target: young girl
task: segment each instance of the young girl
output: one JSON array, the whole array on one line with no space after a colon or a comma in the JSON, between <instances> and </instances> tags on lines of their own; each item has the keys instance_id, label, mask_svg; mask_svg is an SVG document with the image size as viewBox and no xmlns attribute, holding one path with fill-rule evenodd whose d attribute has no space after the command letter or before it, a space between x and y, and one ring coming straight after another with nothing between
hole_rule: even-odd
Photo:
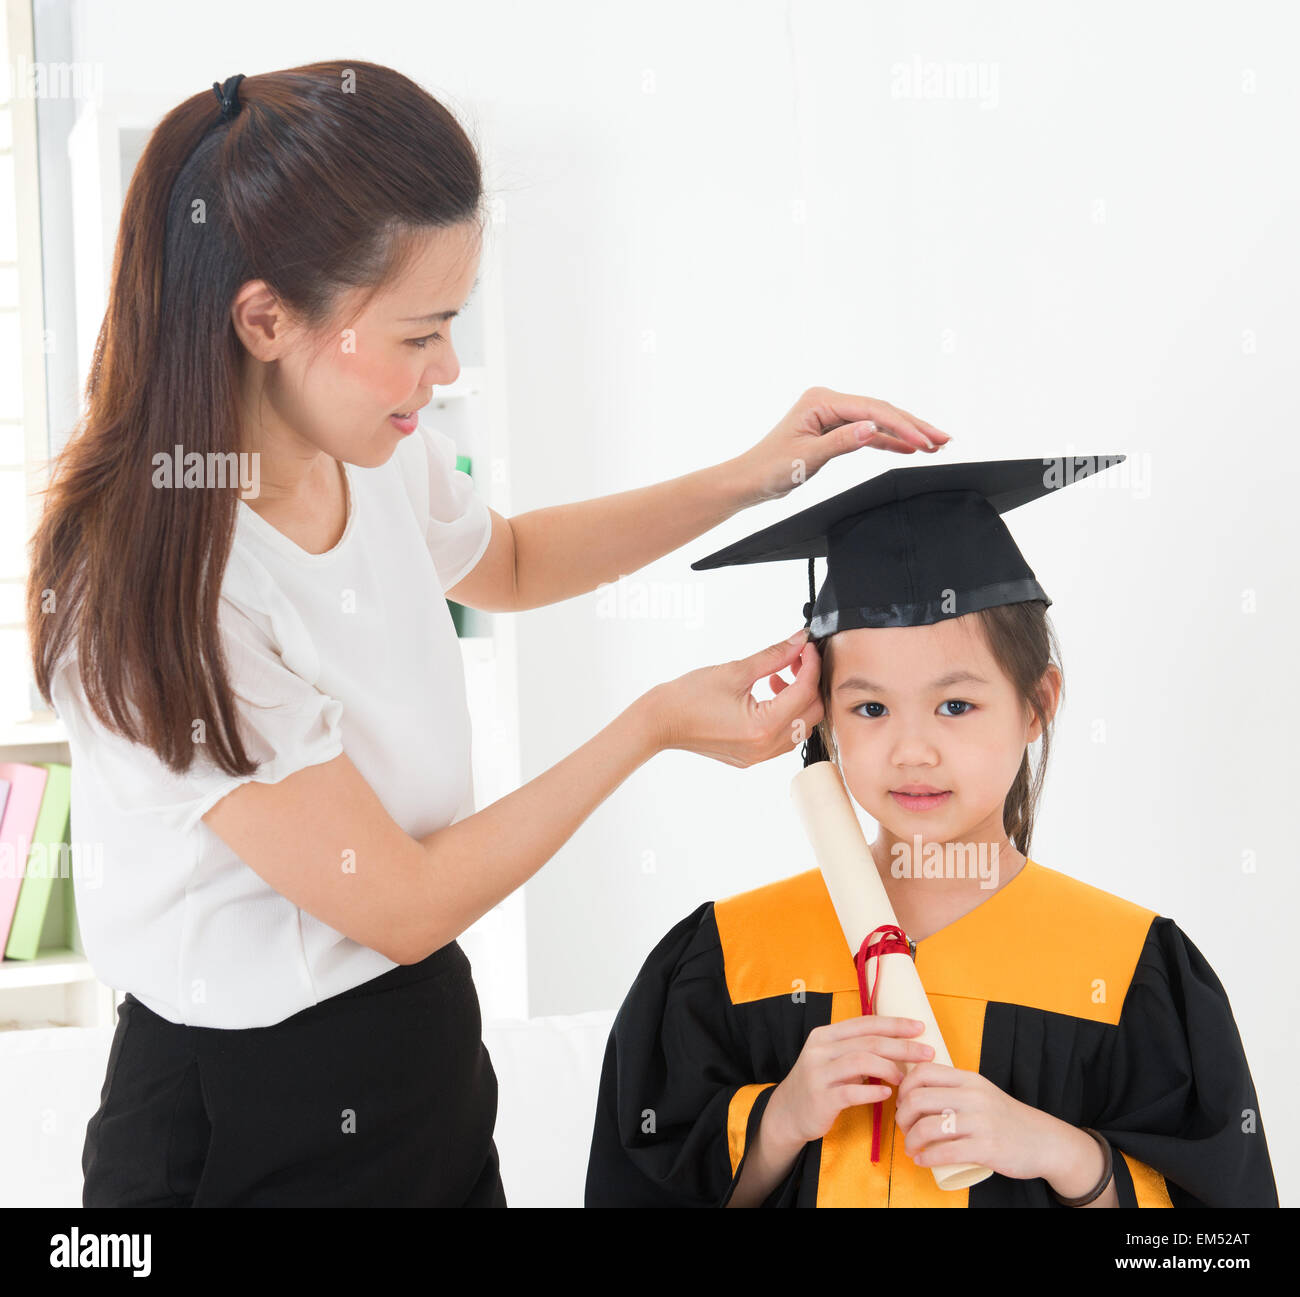
<instances>
[{"instance_id":1,"label":"young girl","mask_svg":"<svg viewBox=\"0 0 1300 1297\"><path fill-rule=\"evenodd\" d=\"M805 747L805 763L834 758L852 795L880 826L871 853L900 925L915 944L914 960L954 1066L935 1064L913 1020L864 1015L855 963L817 868L694 910L652 950L617 1016L606 1051L587 1179L587 1205L944 1206L1276 1206L1276 1190L1252 1081L1226 993L1203 956L1171 920L1030 859L1031 835L1062 679L1044 593L998 515L1094 471L1091 463L1028 460L894 470L697 563L697 568L807 556L826 555L829 575L805 614L813 636L802 669L820 668L821 719ZM930 1167L963 1162L980 1163L995 1173L967 1189L939 1190ZM1041 759L1032 775L1028 746L1042 739Z\"/></svg>"}]
</instances>

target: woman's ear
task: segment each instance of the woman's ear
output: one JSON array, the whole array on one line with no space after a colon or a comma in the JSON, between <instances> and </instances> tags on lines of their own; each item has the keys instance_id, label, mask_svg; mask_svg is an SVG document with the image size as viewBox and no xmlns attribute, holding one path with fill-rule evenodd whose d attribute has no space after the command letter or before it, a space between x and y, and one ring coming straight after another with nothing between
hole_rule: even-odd
<instances>
[{"instance_id":1,"label":"woman's ear","mask_svg":"<svg viewBox=\"0 0 1300 1297\"><path fill-rule=\"evenodd\" d=\"M261 362L270 362L280 358L283 354L290 325L286 312L274 293L262 279L246 281L239 289L231 305L231 321L240 340L251 355Z\"/></svg>"}]
</instances>

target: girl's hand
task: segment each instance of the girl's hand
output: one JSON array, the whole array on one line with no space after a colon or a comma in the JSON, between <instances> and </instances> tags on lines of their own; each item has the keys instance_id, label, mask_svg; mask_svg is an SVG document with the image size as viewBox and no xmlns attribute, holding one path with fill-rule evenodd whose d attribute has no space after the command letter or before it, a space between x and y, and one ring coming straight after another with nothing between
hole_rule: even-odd
<instances>
[{"instance_id":1,"label":"girl's hand","mask_svg":"<svg viewBox=\"0 0 1300 1297\"><path fill-rule=\"evenodd\" d=\"M806 641L806 631L801 630L793 640L785 640L743 660L702 668L660 685L649 692L658 726L659 747L691 751L742 768L788 752L803 740L824 715L818 687L820 660L816 647ZM793 683L782 682L780 697L759 701L750 693L756 681L794 664L796 675Z\"/></svg>"},{"instance_id":2,"label":"girl's hand","mask_svg":"<svg viewBox=\"0 0 1300 1297\"><path fill-rule=\"evenodd\" d=\"M791 1071L776 1087L763 1114L762 1129L775 1146L789 1151L825 1135L841 1111L850 1106L884 1101L905 1073L901 1062L928 1059L934 1055L930 1046L909 1038L924 1030L923 1024L913 1019L872 1015L853 1018L815 1028L809 1034ZM882 1079L883 1084L864 1084L868 1076Z\"/></svg>"},{"instance_id":3,"label":"girl's hand","mask_svg":"<svg viewBox=\"0 0 1300 1297\"><path fill-rule=\"evenodd\" d=\"M808 389L773 430L735 461L748 488L748 503L780 498L816 473L830 458L868 446L910 455L918 449L934 452L951 438L924 420L881 400L837 392L821 386Z\"/></svg>"},{"instance_id":4,"label":"girl's hand","mask_svg":"<svg viewBox=\"0 0 1300 1297\"><path fill-rule=\"evenodd\" d=\"M930 1062L914 1066L898 1087L895 1120L905 1135L904 1150L919 1167L968 1162L978 1164L1014 1179L1048 1178L1049 1182L1068 1155L1068 1137L1076 1133L1067 1123L1015 1099L980 1074Z\"/></svg>"}]
</instances>

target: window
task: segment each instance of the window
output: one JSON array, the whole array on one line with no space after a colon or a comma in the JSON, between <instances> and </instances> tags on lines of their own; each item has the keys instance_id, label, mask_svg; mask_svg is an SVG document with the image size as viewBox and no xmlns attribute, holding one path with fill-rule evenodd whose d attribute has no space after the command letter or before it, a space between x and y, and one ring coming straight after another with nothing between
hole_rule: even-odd
<instances>
[{"instance_id":1,"label":"window","mask_svg":"<svg viewBox=\"0 0 1300 1297\"><path fill-rule=\"evenodd\" d=\"M34 62L30 5L6 0L0 35L0 219L0 729L31 716L33 702L42 707L32 684L24 608L29 541L41 507L39 493L47 479L49 449L45 394L45 354L37 147L36 102L29 85L18 80Z\"/></svg>"}]
</instances>

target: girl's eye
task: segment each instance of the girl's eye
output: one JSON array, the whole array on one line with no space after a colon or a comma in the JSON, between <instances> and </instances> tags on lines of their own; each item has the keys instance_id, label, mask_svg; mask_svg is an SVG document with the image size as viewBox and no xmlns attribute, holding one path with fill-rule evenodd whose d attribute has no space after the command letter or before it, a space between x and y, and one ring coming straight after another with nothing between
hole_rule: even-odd
<instances>
[{"instance_id":1,"label":"girl's eye","mask_svg":"<svg viewBox=\"0 0 1300 1297\"><path fill-rule=\"evenodd\" d=\"M952 705L965 709L973 709L973 704L960 700L947 700L939 706L944 707ZM854 711L859 712L864 708L883 708L883 704L876 702L868 702L859 705ZM951 717L964 715L968 712L964 710L954 713L945 713ZM879 718L879 712L868 713L867 718Z\"/></svg>"},{"instance_id":2,"label":"girl's eye","mask_svg":"<svg viewBox=\"0 0 1300 1297\"><path fill-rule=\"evenodd\" d=\"M436 332L421 338L407 340L410 344L415 346L420 349L424 349L429 341L441 341L441 335Z\"/></svg>"}]
</instances>

